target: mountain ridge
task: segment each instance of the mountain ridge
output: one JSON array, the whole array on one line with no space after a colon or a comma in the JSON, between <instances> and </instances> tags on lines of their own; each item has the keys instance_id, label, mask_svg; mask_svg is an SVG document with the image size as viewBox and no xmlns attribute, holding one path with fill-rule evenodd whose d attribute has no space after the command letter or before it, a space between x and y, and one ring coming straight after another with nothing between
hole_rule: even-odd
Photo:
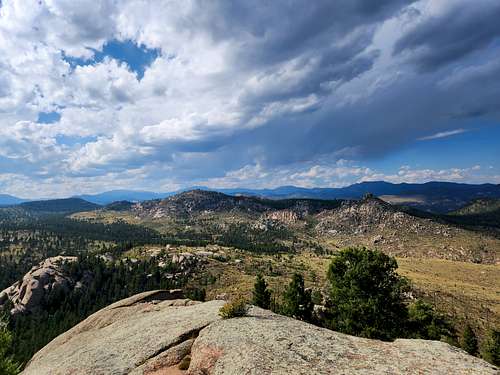
<instances>
[{"instance_id":1,"label":"mountain ridge","mask_svg":"<svg viewBox=\"0 0 500 375\"><path fill-rule=\"evenodd\" d=\"M425 211L443 214L460 209L474 199L485 198L500 198L500 185L488 183L484 184L474 184L432 181L424 183L400 183L396 184L383 181L371 181L358 183L339 188L317 187L309 188L293 186L284 186L268 189L234 188L210 188L202 186L185 188L175 191L161 193L142 190L111 190L100 193L76 195L71 198L79 198L95 204L104 205L119 201L140 202L158 199L162 199L191 190L204 190L215 191L234 196L242 195L247 196L255 196L270 199L282 199L299 198L331 200L336 199L361 199L366 193L371 193L393 204L410 206ZM8 195L3 201L0 194L0 205L13 205L22 203L27 200Z\"/></svg>"}]
</instances>

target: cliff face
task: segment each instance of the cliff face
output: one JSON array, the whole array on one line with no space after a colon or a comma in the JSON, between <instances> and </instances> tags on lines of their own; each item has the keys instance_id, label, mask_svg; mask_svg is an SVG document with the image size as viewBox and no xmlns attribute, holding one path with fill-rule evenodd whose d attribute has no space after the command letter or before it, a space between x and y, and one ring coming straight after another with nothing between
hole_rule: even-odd
<instances>
[{"instance_id":1,"label":"cliff face","mask_svg":"<svg viewBox=\"0 0 500 375\"><path fill-rule=\"evenodd\" d=\"M22 280L18 281L8 288L0 292L0 307L8 301L12 303L13 307L10 314L28 312L35 312L50 293L59 290L63 293L66 293L75 286L75 282L62 272L61 268L62 262L71 262L76 261L76 257L57 256L45 260L38 265L33 267L23 278Z\"/></svg>"},{"instance_id":2,"label":"cliff face","mask_svg":"<svg viewBox=\"0 0 500 375\"><path fill-rule=\"evenodd\" d=\"M24 375L99 374L330 374L379 374L383 373L400 374L496 374L497 370L493 366L458 349L441 342L417 340L397 340L391 343L354 337L324 329L254 307L250 309L249 316L222 321L217 314L224 301L214 301L199 303L184 299L175 299L178 295L164 291L143 293L116 303L94 314L72 329L56 338L34 356L24 371Z\"/></svg>"}]
</instances>

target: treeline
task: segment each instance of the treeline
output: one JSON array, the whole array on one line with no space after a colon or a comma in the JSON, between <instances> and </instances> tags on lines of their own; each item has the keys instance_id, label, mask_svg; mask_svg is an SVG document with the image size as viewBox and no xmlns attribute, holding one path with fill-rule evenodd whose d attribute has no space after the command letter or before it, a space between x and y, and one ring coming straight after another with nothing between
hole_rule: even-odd
<instances>
[{"instance_id":1,"label":"treeline","mask_svg":"<svg viewBox=\"0 0 500 375\"><path fill-rule=\"evenodd\" d=\"M37 351L58 335L66 331L96 311L116 301L147 290L181 288L187 281L183 278L167 278L165 274L178 272L177 265L168 263L163 267L159 267L157 259L153 258L149 260L133 262L125 260L114 263L108 263L98 257L92 256L81 256L78 261L65 263L63 267L64 272L80 286L75 288L69 293L58 291L51 292L40 306L40 310L32 314L19 314L11 318L9 325L12 335L12 341L9 354L14 356L15 361L24 364Z\"/></svg>"},{"instance_id":2,"label":"treeline","mask_svg":"<svg viewBox=\"0 0 500 375\"><path fill-rule=\"evenodd\" d=\"M19 231L25 230L32 231L41 231L50 232L56 235L83 237L90 240L109 241L130 241L146 243L154 243L162 239L161 234L154 230L143 226L127 223L123 221L118 221L106 224L97 222L91 222L83 220L76 220L60 215L42 215L44 216L31 217L19 220L6 220L2 222L2 230Z\"/></svg>"},{"instance_id":3,"label":"treeline","mask_svg":"<svg viewBox=\"0 0 500 375\"><path fill-rule=\"evenodd\" d=\"M485 359L496 365L500 365L500 331L491 331L482 348L478 348L478 341L470 326L466 326L461 337L458 337L451 323L441 314L435 311L431 305L419 299L409 300L407 296L410 289L409 281L396 273L397 265L396 260L378 251L355 248L350 248L342 251L332 259L327 275L330 289L328 296L314 294L305 287L302 275L295 274L282 296L272 293L262 275L257 276L254 287L252 302L256 305L304 321L347 334L375 339L391 341L397 338L409 338L435 340L441 340L462 348L472 355L480 355ZM314 305L320 306L315 312Z\"/></svg>"},{"instance_id":4,"label":"treeline","mask_svg":"<svg viewBox=\"0 0 500 375\"><path fill-rule=\"evenodd\" d=\"M285 228L266 228L266 230L257 229L247 224L240 224L230 224L228 228L220 233L220 235L215 239L215 243L224 246L229 246L257 253L267 253L288 252L294 251L291 247L283 243L283 240L292 240L295 238L289 229Z\"/></svg>"}]
</instances>

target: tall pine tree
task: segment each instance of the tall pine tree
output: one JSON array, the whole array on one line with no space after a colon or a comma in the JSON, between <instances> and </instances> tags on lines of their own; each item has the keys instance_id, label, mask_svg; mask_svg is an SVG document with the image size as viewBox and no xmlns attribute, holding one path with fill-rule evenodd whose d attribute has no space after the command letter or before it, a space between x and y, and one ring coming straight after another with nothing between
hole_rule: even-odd
<instances>
[{"instance_id":1,"label":"tall pine tree","mask_svg":"<svg viewBox=\"0 0 500 375\"><path fill-rule=\"evenodd\" d=\"M396 273L397 265L396 260L378 251L373 251L362 248L349 248L341 251L338 255L334 257L329 267L327 276L331 286L328 326L334 330L358 336L388 340L402 336L407 318L407 309L404 303L404 293L408 284Z\"/></svg>"},{"instance_id":2,"label":"tall pine tree","mask_svg":"<svg viewBox=\"0 0 500 375\"><path fill-rule=\"evenodd\" d=\"M282 309L282 314L293 317L300 320L308 321L312 321L313 305L310 291L305 289L303 276L299 274L294 274L292 280L285 291Z\"/></svg>"},{"instance_id":3,"label":"tall pine tree","mask_svg":"<svg viewBox=\"0 0 500 375\"><path fill-rule=\"evenodd\" d=\"M256 278L254 286L253 295L253 304L262 308L266 309L270 309L271 299L271 293L268 289L268 285L263 277L259 274Z\"/></svg>"}]
</instances>

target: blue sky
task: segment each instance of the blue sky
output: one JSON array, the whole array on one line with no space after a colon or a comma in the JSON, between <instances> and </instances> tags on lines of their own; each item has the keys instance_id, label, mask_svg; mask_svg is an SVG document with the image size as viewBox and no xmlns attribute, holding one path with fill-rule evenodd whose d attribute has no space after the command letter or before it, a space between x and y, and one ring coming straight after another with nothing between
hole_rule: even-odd
<instances>
[{"instance_id":1,"label":"blue sky","mask_svg":"<svg viewBox=\"0 0 500 375\"><path fill-rule=\"evenodd\" d=\"M100 49L96 49L88 48L92 52L91 57L83 58L68 56L64 55L64 60L68 62L73 68L77 66L95 65L101 63L106 59L114 59L121 63L126 64L127 68L136 74L138 79L142 79L145 71L156 58L160 55L161 51L155 48L150 49L131 40L124 40L122 41L114 39L112 40L106 41Z\"/></svg>"},{"instance_id":2,"label":"blue sky","mask_svg":"<svg viewBox=\"0 0 500 375\"><path fill-rule=\"evenodd\" d=\"M170 191L198 184L213 187L342 186L361 181L422 182L434 180L476 183L500 183L500 2L494 0L390 0L375 2L358 0L225 2L196 0L140 2L134 1L3 0L0 9L0 192L25 197L65 196L116 189Z\"/></svg>"},{"instance_id":3,"label":"blue sky","mask_svg":"<svg viewBox=\"0 0 500 375\"><path fill-rule=\"evenodd\" d=\"M452 135L447 137L424 141L416 141L404 147L400 150L389 154L377 160L370 163L370 164L383 170L388 171L398 168L403 160L409 165L419 168L447 169L459 166L466 167L472 167L477 165L481 165L487 167L493 166L493 168L498 173L500 129L500 125L491 124L477 127L463 133Z\"/></svg>"}]
</instances>

